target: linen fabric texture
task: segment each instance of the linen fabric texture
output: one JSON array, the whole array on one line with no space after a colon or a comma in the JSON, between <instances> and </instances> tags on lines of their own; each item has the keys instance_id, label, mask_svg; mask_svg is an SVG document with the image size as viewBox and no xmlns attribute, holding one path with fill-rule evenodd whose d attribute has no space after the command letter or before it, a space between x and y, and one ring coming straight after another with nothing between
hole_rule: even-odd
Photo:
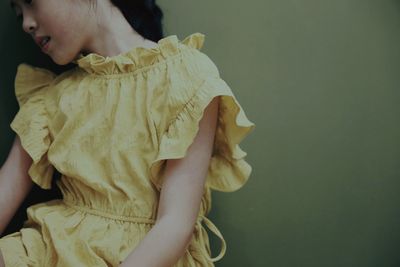
<instances>
[{"instance_id":1,"label":"linen fabric texture","mask_svg":"<svg viewBox=\"0 0 400 267\"><path fill-rule=\"evenodd\" d=\"M64 198L35 204L27 208L27 218L21 230L0 238L0 248L7 267L39 266L44 267L97 267L118 266L134 249L154 225L164 174L166 160L183 158L197 133L204 110L214 97L221 96L214 146L199 214L191 240L184 254L173 267L202 266L212 266L225 255L226 243L220 231L206 216L211 208L211 190L226 192L236 191L248 181L252 168L245 160L246 153L238 145L256 126L247 118L242 107L210 58L201 50L206 35L198 32L189 35L181 41L174 34L161 39L155 48L136 47L125 53L110 57L106 57L93 53L86 55L81 54L73 61L77 66L58 75L49 70L22 63L18 66L15 81L15 92L20 108L10 126L20 138L23 147L33 160L28 172L33 182L44 189L51 189L54 170L62 174L56 182ZM221 252L212 258L209 239L205 226L221 240Z\"/></svg>"}]
</instances>

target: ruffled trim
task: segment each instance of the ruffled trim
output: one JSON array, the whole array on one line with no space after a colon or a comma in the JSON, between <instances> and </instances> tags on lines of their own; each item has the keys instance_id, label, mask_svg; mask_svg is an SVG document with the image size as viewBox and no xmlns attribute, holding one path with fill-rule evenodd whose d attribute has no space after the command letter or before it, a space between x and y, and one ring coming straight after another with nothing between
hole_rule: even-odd
<instances>
[{"instance_id":1,"label":"ruffled trim","mask_svg":"<svg viewBox=\"0 0 400 267\"><path fill-rule=\"evenodd\" d=\"M34 260L27 256L23 241L22 233L18 231L7 235L3 236L0 241L0 249L4 262L5 266L10 267L24 267L33 266L38 263L34 261Z\"/></svg>"},{"instance_id":2,"label":"ruffled trim","mask_svg":"<svg viewBox=\"0 0 400 267\"><path fill-rule=\"evenodd\" d=\"M157 158L153 161L150 167L150 179L159 191L160 191L163 178L163 164L166 159L173 159L184 158L190 145L193 143L199 129L199 123L203 115L205 109L215 96L221 96L219 106L218 119L213 152L206 180L206 184L212 189L225 192L230 192L235 191L242 187L246 182L251 174L252 168L245 160L246 153L240 148L239 143L255 128L255 124L248 120L241 106L224 80L218 77L211 77L204 81L204 82L189 101L184 106L181 111L170 124L166 132L161 135L159 149Z\"/></svg>"},{"instance_id":3,"label":"ruffled trim","mask_svg":"<svg viewBox=\"0 0 400 267\"><path fill-rule=\"evenodd\" d=\"M18 66L15 81L15 93L20 109L9 126L17 133L20 138L22 146L30 156L33 161L28 171L28 173L34 182L44 189L50 189L52 176L55 168L49 162L47 156L47 151L51 143L50 133L48 127L48 116L44 101L46 91L49 85L56 76L53 72L45 69L34 67L23 63Z\"/></svg>"},{"instance_id":4,"label":"ruffled trim","mask_svg":"<svg viewBox=\"0 0 400 267\"><path fill-rule=\"evenodd\" d=\"M133 47L130 51L114 56L103 56L96 53L91 53L87 55L79 54L76 59L71 61L87 72L92 74L103 75L109 75L133 72L143 68L157 63L163 60L178 54L183 50L188 48L201 49L204 43L205 35L201 33L197 32L188 36L181 41L180 41L176 35L171 35L163 38L158 41L156 47L152 48L138 47Z\"/></svg>"}]
</instances>

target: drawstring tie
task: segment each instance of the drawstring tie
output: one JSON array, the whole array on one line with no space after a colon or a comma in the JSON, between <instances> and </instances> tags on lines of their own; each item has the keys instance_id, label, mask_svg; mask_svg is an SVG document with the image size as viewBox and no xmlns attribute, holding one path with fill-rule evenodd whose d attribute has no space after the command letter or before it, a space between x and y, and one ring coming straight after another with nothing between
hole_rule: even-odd
<instances>
[{"instance_id":1,"label":"drawstring tie","mask_svg":"<svg viewBox=\"0 0 400 267\"><path fill-rule=\"evenodd\" d=\"M215 262L219 260L225 255L226 249L226 242L221 233L215 225L205 216L200 214L197 219L196 224L199 228L200 231L199 236L199 240L201 244L207 244L205 238L208 238L206 230L203 227L202 222L204 222L211 232L212 232L220 239L222 244L220 253L216 257L212 258L211 253L207 247L208 252L203 255L208 261ZM152 218L145 218L130 216L125 216L121 215L113 214L103 211L94 209L90 207L79 205L63 198L63 202L67 205L77 210L95 215L101 216L112 219L126 221L151 224L155 224L156 220ZM199 253L203 252L205 248L199 248ZM201 231L203 228L204 232Z\"/></svg>"},{"instance_id":2,"label":"drawstring tie","mask_svg":"<svg viewBox=\"0 0 400 267\"><path fill-rule=\"evenodd\" d=\"M225 255L226 249L226 242L221 233L218 229L207 217L203 215L199 215L199 218L196 223L201 230L202 225L201 223L203 220L205 224L209 229L212 232L221 240L221 248L220 252L216 257L212 258L211 257L211 253L205 253L205 255L204 255L209 261L214 262L218 261L219 260ZM205 239L204 241L204 237L201 232L199 235L200 241L202 244L206 244Z\"/></svg>"}]
</instances>

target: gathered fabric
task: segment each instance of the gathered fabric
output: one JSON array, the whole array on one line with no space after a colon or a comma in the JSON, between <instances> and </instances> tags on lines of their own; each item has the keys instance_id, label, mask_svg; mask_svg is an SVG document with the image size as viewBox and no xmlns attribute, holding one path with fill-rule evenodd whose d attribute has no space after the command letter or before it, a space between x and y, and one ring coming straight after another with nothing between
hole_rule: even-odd
<instances>
[{"instance_id":1,"label":"gathered fabric","mask_svg":"<svg viewBox=\"0 0 400 267\"><path fill-rule=\"evenodd\" d=\"M204 44L205 34L196 32L180 41L175 34L160 39L155 48L136 47L117 56L107 57L92 53L86 55L80 54L73 62L77 66L58 75L48 70L23 63L18 66L15 81L15 93L20 108L10 125L20 139L23 147L33 160L28 172L33 182L44 189L51 189L55 169L62 175L55 183L62 193L63 198L36 204L28 207L26 220L21 230L0 238L0 247L6 266L74 267L79 266L94 267L118 266L135 248L155 224L160 194L164 178L166 160L184 158L199 129L199 123L206 108L213 98L220 96L218 120L213 149L198 217L191 240L184 254L173 267L212 266L225 255L227 246L222 234L207 216L211 209L211 190L226 192L236 191L248 181L252 170L251 166L245 159L246 153L239 146L240 142L255 128L255 124L249 120L229 86L220 76L218 68L206 54L200 51ZM205 226L221 240L221 251L212 258L208 236Z\"/></svg>"}]
</instances>

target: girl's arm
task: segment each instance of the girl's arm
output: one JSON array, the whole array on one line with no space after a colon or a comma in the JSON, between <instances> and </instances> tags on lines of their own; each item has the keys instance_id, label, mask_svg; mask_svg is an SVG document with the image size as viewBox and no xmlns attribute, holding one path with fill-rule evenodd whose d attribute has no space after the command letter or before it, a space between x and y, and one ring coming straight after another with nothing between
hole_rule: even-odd
<instances>
[{"instance_id":1,"label":"girl's arm","mask_svg":"<svg viewBox=\"0 0 400 267\"><path fill-rule=\"evenodd\" d=\"M4 164L0 170L0 237L19 207L30 191L32 187L33 183L28 174L28 170L32 162L32 159L29 155L23 148L21 144L20 138L16 136L9 154Z\"/></svg>"},{"instance_id":2,"label":"girl's arm","mask_svg":"<svg viewBox=\"0 0 400 267\"><path fill-rule=\"evenodd\" d=\"M192 237L194 227L199 211L208 169L212 153L218 113L218 103L219 97L215 97L210 103L204 111L204 115L200 121L198 134L189 148L184 158L180 159L169 159L167 162L163 184L161 192L156 222L153 227L135 249L123 262L119 267L133 267L137 266L148 267L170 267L174 265L184 253Z\"/></svg>"}]
</instances>

